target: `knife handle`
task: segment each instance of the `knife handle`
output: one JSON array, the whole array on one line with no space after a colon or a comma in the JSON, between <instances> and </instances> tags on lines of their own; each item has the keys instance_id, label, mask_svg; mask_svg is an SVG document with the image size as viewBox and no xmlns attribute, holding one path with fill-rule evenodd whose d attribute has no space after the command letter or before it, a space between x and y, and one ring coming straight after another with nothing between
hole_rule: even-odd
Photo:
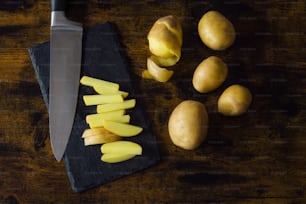
<instances>
[{"instance_id":1,"label":"knife handle","mask_svg":"<svg viewBox=\"0 0 306 204\"><path fill-rule=\"evenodd\" d=\"M65 11L66 5L66 0L51 0L51 10L54 11Z\"/></svg>"}]
</instances>

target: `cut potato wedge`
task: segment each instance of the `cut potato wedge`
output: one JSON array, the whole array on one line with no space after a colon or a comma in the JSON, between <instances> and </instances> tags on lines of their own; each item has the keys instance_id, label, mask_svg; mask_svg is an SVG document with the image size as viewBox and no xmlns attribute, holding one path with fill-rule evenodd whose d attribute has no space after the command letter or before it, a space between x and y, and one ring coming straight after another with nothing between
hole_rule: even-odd
<instances>
[{"instance_id":1,"label":"cut potato wedge","mask_svg":"<svg viewBox=\"0 0 306 204\"><path fill-rule=\"evenodd\" d=\"M148 70L147 69L143 71L142 74L142 78L149 79L154 79L154 77L150 74Z\"/></svg>"},{"instance_id":2,"label":"cut potato wedge","mask_svg":"<svg viewBox=\"0 0 306 204\"><path fill-rule=\"evenodd\" d=\"M84 138L84 144L85 146L101 144L117 141L121 139L121 137L115 135L111 136L107 135L97 135L93 136L88 136Z\"/></svg>"},{"instance_id":3,"label":"cut potato wedge","mask_svg":"<svg viewBox=\"0 0 306 204\"><path fill-rule=\"evenodd\" d=\"M108 87L110 89L117 90L118 92L119 88L119 84L103 80L91 77L85 76L83 76L80 81L80 83L84 85L93 87L96 86Z\"/></svg>"},{"instance_id":4,"label":"cut potato wedge","mask_svg":"<svg viewBox=\"0 0 306 204\"><path fill-rule=\"evenodd\" d=\"M107 120L104 120L103 123L103 127L107 130L119 136L126 137L135 136L137 135L143 131L143 128L138 126L116 122Z\"/></svg>"},{"instance_id":5,"label":"cut potato wedge","mask_svg":"<svg viewBox=\"0 0 306 204\"><path fill-rule=\"evenodd\" d=\"M111 103L118 103L123 102L123 98L121 94L116 94L112 95L84 95L83 98L85 105L89 106L92 105L106 104Z\"/></svg>"},{"instance_id":6,"label":"cut potato wedge","mask_svg":"<svg viewBox=\"0 0 306 204\"><path fill-rule=\"evenodd\" d=\"M127 109L134 108L136 104L136 100L134 99L129 99L131 100L127 100L120 103L106 104L98 105L97 108L97 113L102 113L112 111L118 110L122 110Z\"/></svg>"},{"instance_id":7,"label":"cut potato wedge","mask_svg":"<svg viewBox=\"0 0 306 204\"><path fill-rule=\"evenodd\" d=\"M124 154L141 155L142 153L142 147L138 144L134 142L128 141L116 141L114 142L106 143L101 146L101 153L106 154Z\"/></svg>"},{"instance_id":8,"label":"cut potato wedge","mask_svg":"<svg viewBox=\"0 0 306 204\"><path fill-rule=\"evenodd\" d=\"M87 129L83 132L82 137L83 138L96 136L103 135L106 137L118 137L118 136L114 134L102 127L103 128L95 128Z\"/></svg>"},{"instance_id":9,"label":"cut potato wedge","mask_svg":"<svg viewBox=\"0 0 306 204\"><path fill-rule=\"evenodd\" d=\"M104 154L101 156L101 160L104 162L109 163L116 163L126 161L130 159L131 159L137 155L129 154Z\"/></svg>"},{"instance_id":10,"label":"cut potato wedge","mask_svg":"<svg viewBox=\"0 0 306 204\"><path fill-rule=\"evenodd\" d=\"M149 58L147 58L147 65L148 71L152 77L156 80L160 82L166 82L170 79L174 72L165 68L159 67L154 61Z\"/></svg>"},{"instance_id":11,"label":"cut potato wedge","mask_svg":"<svg viewBox=\"0 0 306 204\"><path fill-rule=\"evenodd\" d=\"M98 117L92 120L89 120L88 123L91 129L92 128L103 127L104 125L104 121L107 120L108 120L121 123L129 123L130 121L130 115L122 115L124 116L110 117L103 117L103 116L98 118ZM99 115L101 115L100 113Z\"/></svg>"},{"instance_id":12,"label":"cut potato wedge","mask_svg":"<svg viewBox=\"0 0 306 204\"><path fill-rule=\"evenodd\" d=\"M129 94L128 92L117 90L115 90L111 88L104 86L97 85L93 87L95 91L99 94L103 95L116 94L121 94L123 98L126 98Z\"/></svg>"}]
</instances>

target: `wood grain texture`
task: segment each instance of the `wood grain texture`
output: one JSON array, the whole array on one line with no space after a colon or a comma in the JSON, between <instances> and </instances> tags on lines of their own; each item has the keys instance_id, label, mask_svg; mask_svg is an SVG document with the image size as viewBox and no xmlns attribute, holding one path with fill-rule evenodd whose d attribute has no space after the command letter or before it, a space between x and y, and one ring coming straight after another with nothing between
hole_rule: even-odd
<instances>
[{"instance_id":1,"label":"wood grain texture","mask_svg":"<svg viewBox=\"0 0 306 204\"><path fill-rule=\"evenodd\" d=\"M306 203L306 141L305 137L306 79L305 43L306 21L306 4L304 0L234 1L173 1L147 0L143 1L97 0L70 0L68 12L69 18L83 22L86 27L106 21L111 21L117 25L125 51L129 60L134 81L141 94L143 105L150 120L162 154L162 161L154 167L80 194L72 192L64 164L55 162L50 147L47 110L43 101L32 65L27 52L27 47L49 40L50 1L25 0L23 1L0 1L0 177L0 203L191 203L265 203ZM181 61L174 67L175 74L171 81L165 84L139 78L141 71L145 68L148 49L146 36L155 19L170 14L175 15L181 20L184 30L184 41ZM176 105L184 99L193 99L201 101L207 106L210 120L210 127L207 140L195 151L180 150L171 143L167 129L167 123L169 115ZM230 49L221 52L211 51L201 43L197 33L197 22L203 13L212 8L217 9L224 13L234 24L238 33L236 42ZM199 94L192 88L191 79L194 70L199 62L210 55L219 55L229 65L229 77L219 89L209 94ZM240 117L230 118L219 115L216 111L217 98L226 87L234 82L248 86L253 94L254 100L248 113Z\"/></svg>"}]
</instances>

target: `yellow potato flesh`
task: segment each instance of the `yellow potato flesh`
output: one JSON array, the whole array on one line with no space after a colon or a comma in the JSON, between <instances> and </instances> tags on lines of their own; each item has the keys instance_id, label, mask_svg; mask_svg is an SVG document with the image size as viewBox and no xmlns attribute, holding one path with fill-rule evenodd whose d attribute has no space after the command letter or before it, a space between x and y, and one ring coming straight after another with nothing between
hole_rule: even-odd
<instances>
[{"instance_id":1,"label":"yellow potato flesh","mask_svg":"<svg viewBox=\"0 0 306 204\"><path fill-rule=\"evenodd\" d=\"M92 121L93 121L100 118L106 119L111 118L116 118L124 115L125 114L125 110L119 110L115 111L112 111L103 113L91 114L86 116L86 122L89 123Z\"/></svg>"},{"instance_id":2,"label":"yellow potato flesh","mask_svg":"<svg viewBox=\"0 0 306 204\"><path fill-rule=\"evenodd\" d=\"M97 108L97 113L102 113L111 111L122 110L133 108L134 108L136 104L136 100L134 99L129 99L131 100L127 100L120 103L106 104L98 105Z\"/></svg>"},{"instance_id":3,"label":"yellow potato flesh","mask_svg":"<svg viewBox=\"0 0 306 204\"><path fill-rule=\"evenodd\" d=\"M235 84L227 88L221 95L218 100L218 112L219 112L224 115L229 116L238 116L246 112L250 105L252 100L252 95L250 91L246 87L239 85Z\"/></svg>"},{"instance_id":4,"label":"yellow potato flesh","mask_svg":"<svg viewBox=\"0 0 306 204\"><path fill-rule=\"evenodd\" d=\"M116 163L126 161L130 159L131 159L137 155L131 154L104 154L101 156L101 160L104 162L109 163Z\"/></svg>"},{"instance_id":5,"label":"yellow potato flesh","mask_svg":"<svg viewBox=\"0 0 306 204\"><path fill-rule=\"evenodd\" d=\"M126 154L141 155L142 153L142 147L138 144L134 142L128 141L116 141L114 142L106 143L101 146L101 153L106 154Z\"/></svg>"},{"instance_id":6,"label":"yellow potato flesh","mask_svg":"<svg viewBox=\"0 0 306 204\"><path fill-rule=\"evenodd\" d=\"M121 137L117 136L112 136L110 137L106 135L96 135L94 136L85 137L84 140L84 144L85 146L101 144L117 141L121 139Z\"/></svg>"},{"instance_id":7,"label":"yellow potato flesh","mask_svg":"<svg viewBox=\"0 0 306 204\"><path fill-rule=\"evenodd\" d=\"M148 71L152 77L156 80L160 82L166 82L170 79L173 74L173 71L171 70L167 70L166 68L162 68L157 65L149 58L147 60L147 65Z\"/></svg>"},{"instance_id":8,"label":"yellow potato flesh","mask_svg":"<svg viewBox=\"0 0 306 204\"><path fill-rule=\"evenodd\" d=\"M208 125L208 117L207 112L205 107L202 103L195 101L191 100L187 100L180 103L173 111L170 116L168 123L168 129L170 137L173 143L177 146L187 150L192 150L196 148L201 145L201 144L205 139L207 135Z\"/></svg>"},{"instance_id":9,"label":"yellow potato flesh","mask_svg":"<svg viewBox=\"0 0 306 204\"><path fill-rule=\"evenodd\" d=\"M203 43L208 47L214 50L224 50L232 45L235 40L235 30L233 24L224 16L220 13L216 11L210 11L206 13L205 13L200 20L198 25L198 29L199 35Z\"/></svg>"},{"instance_id":10,"label":"yellow potato flesh","mask_svg":"<svg viewBox=\"0 0 306 204\"><path fill-rule=\"evenodd\" d=\"M154 77L150 74L148 70L144 70L142 73L142 77L146 79L154 79Z\"/></svg>"},{"instance_id":11,"label":"yellow potato flesh","mask_svg":"<svg viewBox=\"0 0 306 204\"><path fill-rule=\"evenodd\" d=\"M112 95L84 95L83 98L85 105L89 106L92 105L106 104L111 103L118 103L123 102L123 98L121 94L116 94Z\"/></svg>"},{"instance_id":12,"label":"yellow potato flesh","mask_svg":"<svg viewBox=\"0 0 306 204\"><path fill-rule=\"evenodd\" d=\"M119 84L103 80L94 78L93 77L83 76L80 81L80 83L84 85L93 87L96 86L108 87L109 89L113 89L114 91L117 90L118 92L119 88Z\"/></svg>"},{"instance_id":13,"label":"yellow potato flesh","mask_svg":"<svg viewBox=\"0 0 306 204\"><path fill-rule=\"evenodd\" d=\"M94 85L93 87L95 91L99 94L104 95L118 94L122 95L123 98L126 98L127 97L129 93L124 91L116 90L112 88L106 87L108 86Z\"/></svg>"},{"instance_id":14,"label":"yellow potato flesh","mask_svg":"<svg viewBox=\"0 0 306 204\"><path fill-rule=\"evenodd\" d=\"M157 20L153 25L148 34L149 48L151 52L156 58L160 58L162 60L156 60L160 66L171 66L175 64L180 59L181 55L181 48L183 40L183 37L181 25L177 18L173 16L166 16Z\"/></svg>"},{"instance_id":15,"label":"yellow potato flesh","mask_svg":"<svg viewBox=\"0 0 306 204\"><path fill-rule=\"evenodd\" d=\"M95 136L104 135L106 137L118 137L118 136L110 132L104 128L103 127L101 128L93 128L87 129L83 132L82 137L83 138Z\"/></svg>"},{"instance_id":16,"label":"yellow potato flesh","mask_svg":"<svg viewBox=\"0 0 306 204\"><path fill-rule=\"evenodd\" d=\"M228 73L228 69L226 64L219 58L214 56L211 56L202 61L198 66L194 72L192 82L194 87L198 92L203 93L207 93L212 91L218 88L224 82L226 78Z\"/></svg>"},{"instance_id":17,"label":"yellow potato flesh","mask_svg":"<svg viewBox=\"0 0 306 204\"><path fill-rule=\"evenodd\" d=\"M115 116L109 117L104 117L104 116L100 114L96 114L99 116L95 118L89 120L88 123L90 127L90 128L103 127L104 125L104 121L106 120L122 123L129 123L130 121L130 115Z\"/></svg>"},{"instance_id":18,"label":"yellow potato flesh","mask_svg":"<svg viewBox=\"0 0 306 204\"><path fill-rule=\"evenodd\" d=\"M104 128L113 133L119 136L126 137L135 136L142 132L143 128L138 126L116 122L107 120L104 120L103 125Z\"/></svg>"}]
</instances>

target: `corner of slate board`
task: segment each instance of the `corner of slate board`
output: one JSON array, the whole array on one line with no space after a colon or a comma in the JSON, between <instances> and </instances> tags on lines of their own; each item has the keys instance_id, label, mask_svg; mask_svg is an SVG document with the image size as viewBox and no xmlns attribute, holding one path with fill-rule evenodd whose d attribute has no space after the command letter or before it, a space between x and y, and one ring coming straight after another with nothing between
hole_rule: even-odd
<instances>
[{"instance_id":1,"label":"corner of slate board","mask_svg":"<svg viewBox=\"0 0 306 204\"><path fill-rule=\"evenodd\" d=\"M124 162L113 164L108 164L101 161L100 145L85 147L81 137L82 133L85 129L89 128L85 121L85 116L95 111L93 107L85 107L82 99L83 95L94 94L93 90L87 87L80 86L78 102L74 124L66 150L64 160L68 175L73 191L78 192L84 191L89 189L139 171L147 168L157 163L161 159L155 137L150 129L150 126L141 105L140 99L137 99L138 104L131 112L131 123L143 127L143 131L140 135L126 139L140 144L143 148L143 154L132 159ZM129 72L129 65L122 50L115 25L111 23L107 22L90 27L84 31L82 54L82 65L81 74L119 83L121 90L128 91L130 94L129 98L133 98L137 96L137 91L133 85ZM47 107L49 98L49 52L50 43L46 42L41 44L30 47L29 52L42 94Z\"/></svg>"}]
</instances>

